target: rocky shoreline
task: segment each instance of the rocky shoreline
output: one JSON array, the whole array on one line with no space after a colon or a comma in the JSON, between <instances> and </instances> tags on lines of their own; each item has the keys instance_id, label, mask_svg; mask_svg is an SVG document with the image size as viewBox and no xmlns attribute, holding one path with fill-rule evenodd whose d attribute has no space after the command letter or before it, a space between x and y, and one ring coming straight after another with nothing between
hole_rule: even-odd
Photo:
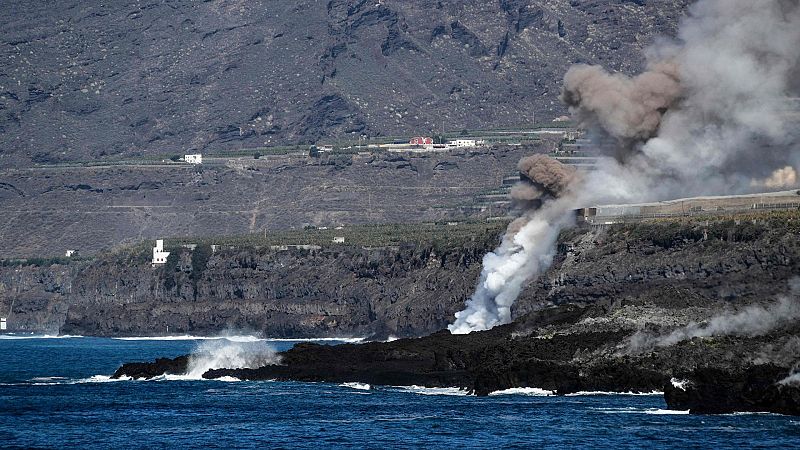
<instances>
[{"instance_id":1,"label":"rocky shoreline","mask_svg":"<svg viewBox=\"0 0 800 450\"><path fill-rule=\"evenodd\" d=\"M458 387L479 396L511 388L540 388L561 395L590 391L649 393L663 390L668 408L699 414L742 412L765 412L800 415L800 385L779 383L792 372L792 364L763 352L757 360L747 355L772 344L791 345L800 335L800 326L792 323L761 336L720 336L689 339L670 346L637 353L630 349L632 330L582 330L588 319L597 319L607 314L594 307L564 305L526 315L514 323L484 332L456 336L444 331L423 338L331 346L303 343L279 354L280 364L254 368L224 368L209 370L202 375L208 379L232 377L242 380L282 380L342 383L351 382L397 386ZM175 359L160 359L151 363L128 363L119 368L113 377L150 378L166 373L179 374L185 372L190 356L182 356Z\"/></svg>"}]
</instances>

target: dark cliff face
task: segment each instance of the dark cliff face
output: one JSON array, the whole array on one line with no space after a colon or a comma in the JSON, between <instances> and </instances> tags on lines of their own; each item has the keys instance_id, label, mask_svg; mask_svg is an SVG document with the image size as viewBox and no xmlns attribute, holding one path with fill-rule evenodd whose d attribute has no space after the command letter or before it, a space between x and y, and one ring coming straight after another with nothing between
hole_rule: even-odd
<instances>
[{"instance_id":1,"label":"dark cliff face","mask_svg":"<svg viewBox=\"0 0 800 450\"><path fill-rule=\"evenodd\" d=\"M444 328L471 295L480 272L482 256L497 244L497 236L491 233L473 240L465 239L444 250L425 245L369 250L358 247L325 247L317 251L252 249L223 250L201 259L187 249L175 251L165 266L152 269L145 255L104 257L92 262L76 262L65 266L0 268L0 310L8 310L14 301L12 322L30 330L46 330L85 334L116 335L178 333L214 334L229 330L260 332L268 336L418 336ZM555 264L541 279L526 286L515 308L515 318L553 303L590 306L586 318L576 329L582 332L630 333L641 328L666 330L693 321L703 321L720 310L776 300L774 296L788 292L788 280L800 273L800 254L796 213L777 213L750 219L672 224L651 223L623 225L607 230L575 229L562 235Z\"/></svg>"},{"instance_id":2,"label":"dark cliff face","mask_svg":"<svg viewBox=\"0 0 800 450\"><path fill-rule=\"evenodd\" d=\"M642 66L641 50L660 34L672 35L689 0L642 2L606 0L588 2L519 0L400 1L286 0L263 2L216 1L199 3L191 1L135 3L121 1L59 2L4 2L0 7L0 62L0 166L101 158L112 155L138 156L150 153L253 147L286 142L312 142L322 137L427 133L445 123L448 129L509 127L531 122L533 115L546 121L565 112L557 100L564 70L574 62L601 63L628 73Z\"/></svg>"},{"instance_id":3,"label":"dark cliff face","mask_svg":"<svg viewBox=\"0 0 800 450\"><path fill-rule=\"evenodd\" d=\"M2 298L6 310L15 300L12 323L30 330L45 328L67 334L96 335L157 335L181 333L212 335L224 332L252 332L274 337L379 336L410 336L426 334L443 328L472 292L483 254L494 243L486 242L438 253L432 248L391 248L377 249L343 248L319 250L226 250L208 255L207 260L198 261L197 250L176 250L166 265L154 268L142 257L104 258L92 263L75 263L68 266L9 268L3 275L3 286L13 286ZM63 272L64 276L52 278L52 272Z\"/></svg>"},{"instance_id":4,"label":"dark cliff face","mask_svg":"<svg viewBox=\"0 0 800 450\"><path fill-rule=\"evenodd\" d=\"M800 275L800 242L794 213L777 215L772 219L764 218L728 220L695 221L686 223L671 222L618 225L588 233L573 230L563 234L559 246L559 254L550 270L527 288L514 306L516 317L548 304L580 303L601 305L611 310L622 305L657 305L667 310L678 310L691 306L711 309L765 300L787 292L789 279Z\"/></svg>"}]
</instances>

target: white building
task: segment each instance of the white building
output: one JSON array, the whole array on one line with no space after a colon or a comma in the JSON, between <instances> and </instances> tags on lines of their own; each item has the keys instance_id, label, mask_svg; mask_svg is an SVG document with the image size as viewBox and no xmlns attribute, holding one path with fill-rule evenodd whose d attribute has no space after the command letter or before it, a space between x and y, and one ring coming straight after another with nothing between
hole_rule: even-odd
<instances>
[{"instance_id":1,"label":"white building","mask_svg":"<svg viewBox=\"0 0 800 450\"><path fill-rule=\"evenodd\" d=\"M195 164L202 164L202 154L187 154L183 156L186 163Z\"/></svg>"},{"instance_id":2,"label":"white building","mask_svg":"<svg viewBox=\"0 0 800 450\"><path fill-rule=\"evenodd\" d=\"M72 257L76 252L75 250L68 250L65 252L65 256L68 258Z\"/></svg>"},{"instance_id":3,"label":"white building","mask_svg":"<svg viewBox=\"0 0 800 450\"><path fill-rule=\"evenodd\" d=\"M447 145L452 148L468 148L481 146L485 145L485 141L481 140L467 139L456 139L458 140L449 141Z\"/></svg>"},{"instance_id":4,"label":"white building","mask_svg":"<svg viewBox=\"0 0 800 450\"><path fill-rule=\"evenodd\" d=\"M169 256L170 252L163 251L163 240L157 240L156 245L153 249L153 253L152 264L154 267L157 265L165 264L168 256Z\"/></svg>"},{"instance_id":5,"label":"white building","mask_svg":"<svg viewBox=\"0 0 800 450\"><path fill-rule=\"evenodd\" d=\"M343 243L345 242L345 238L343 237L334 237L333 239L333 243Z\"/></svg>"},{"instance_id":6,"label":"white building","mask_svg":"<svg viewBox=\"0 0 800 450\"><path fill-rule=\"evenodd\" d=\"M4 316L3 318L0 318L0 331L8 330L7 329L7 320Z\"/></svg>"}]
</instances>

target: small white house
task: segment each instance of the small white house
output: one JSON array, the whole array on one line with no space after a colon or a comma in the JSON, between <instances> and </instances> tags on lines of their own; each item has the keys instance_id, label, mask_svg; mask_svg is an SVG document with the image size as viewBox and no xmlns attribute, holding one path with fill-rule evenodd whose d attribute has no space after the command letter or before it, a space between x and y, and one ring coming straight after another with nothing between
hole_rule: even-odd
<instances>
[{"instance_id":1,"label":"small white house","mask_svg":"<svg viewBox=\"0 0 800 450\"><path fill-rule=\"evenodd\" d=\"M343 243L345 242L345 238L343 237L334 237L333 239L333 243Z\"/></svg>"},{"instance_id":2,"label":"small white house","mask_svg":"<svg viewBox=\"0 0 800 450\"><path fill-rule=\"evenodd\" d=\"M76 250L68 250L65 252L65 256L68 258L72 257L76 252Z\"/></svg>"},{"instance_id":3,"label":"small white house","mask_svg":"<svg viewBox=\"0 0 800 450\"><path fill-rule=\"evenodd\" d=\"M202 164L202 154L187 154L183 156L186 163L195 164Z\"/></svg>"},{"instance_id":4,"label":"small white house","mask_svg":"<svg viewBox=\"0 0 800 450\"><path fill-rule=\"evenodd\" d=\"M7 329L7 320L4 316L3 318L0 318L0 331L8 330Z\"/></svg>"},{"instance_id":5,"label":"small white house","mask_svg":"<svg viewBox=\"0 0 800 450\"><path fill-rule=\"evenodd\" d=\"M458 140L449 141L448 144L449 147L460 148L468 148L480 146L485 144L485 141L480 140L468 139L456 139Z\"/></svg>"},{"instance_id":6,"label":"small white house","mask_svg":"<svg viewBox=\"0 0 800 450\"><path fill-rule=\"evenodd\" d=\"M153 249L153 253L152 264L154 268L157 265L165 264L168 256L169 256L170 252L165 252L163 249L163 240L157 240L156 245Z\"/></svg>"}]
</instances>

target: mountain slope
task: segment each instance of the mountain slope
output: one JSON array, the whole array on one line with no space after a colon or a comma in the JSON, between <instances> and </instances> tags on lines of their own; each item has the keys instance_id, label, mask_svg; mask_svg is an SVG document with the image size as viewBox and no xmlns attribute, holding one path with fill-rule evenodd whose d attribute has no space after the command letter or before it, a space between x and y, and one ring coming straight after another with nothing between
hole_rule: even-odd
<instances>
[{"instance_id":1,"label":"mountain slope","mask_svg":"<svg viewBox=\"0 0 800 450\"><path fill-rule=\"evenodd\" d=\"M641 50L660 34L672 35L689 0L648 1L602 0L579 2L566 0L434 1L359 0L246 2L242 1L86 2L60 0L52 2L3 2L0 12L0 166L64 160L94 159L113 154L132 155L260 146L284 142L311 142L323 137L425 133L432 130L513 126L551 118L565 112L557 100L561 79L567 67L574 62L597 62L628 73L642 66Z\"/></svg>"}]
</instances>

